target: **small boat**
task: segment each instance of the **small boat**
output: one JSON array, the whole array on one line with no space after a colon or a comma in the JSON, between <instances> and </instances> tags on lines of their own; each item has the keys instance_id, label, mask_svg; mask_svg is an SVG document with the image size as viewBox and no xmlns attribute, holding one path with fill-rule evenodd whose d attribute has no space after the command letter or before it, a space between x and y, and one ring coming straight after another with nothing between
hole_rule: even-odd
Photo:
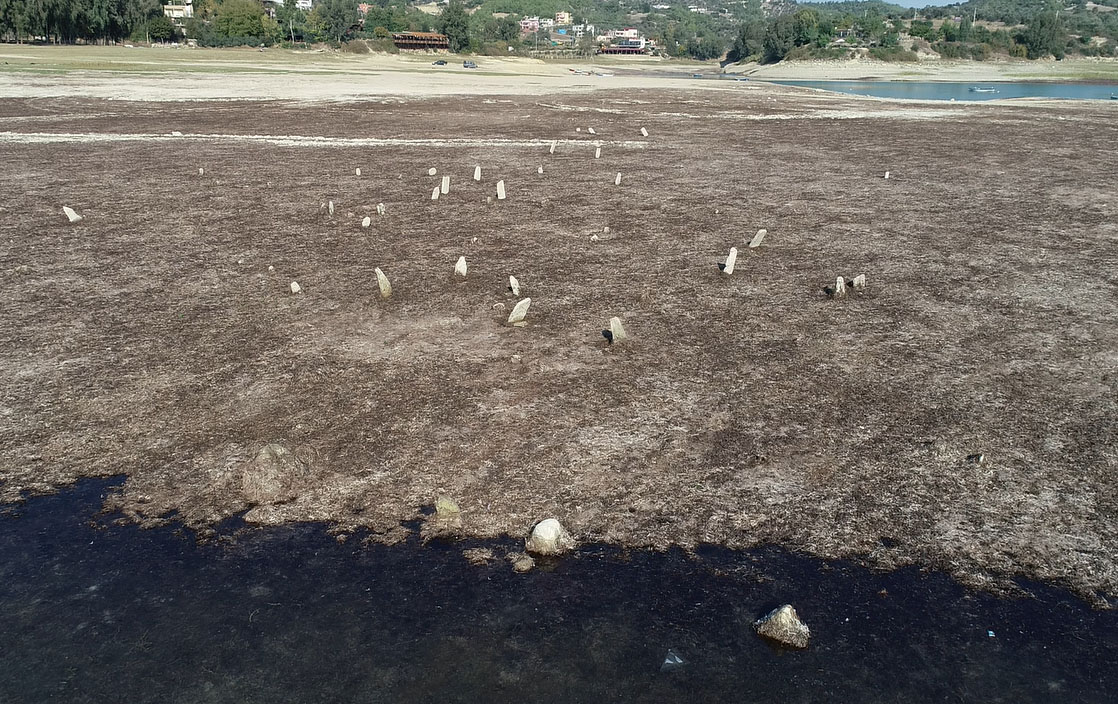
<instances>
[{"instance_id":1,"label":"small boat","mask_svg":"<svg viewBox=\"0 0 1118 704\"><path fill-rule=\"evenodd\" d=\"M992 88L970 87L968 92L979 93L998 93L997 89Z\"/></svg>"},{"instance_id":2,"label":"small boat","mask_svg":"<svg viewBox=\"0 0 1118 704\"><path fill-rule=\"evenodd\" d=\"M1118 94L1111 94L1110 97L1111 100L1118 100Z\"/></svg>"}]
</instances>

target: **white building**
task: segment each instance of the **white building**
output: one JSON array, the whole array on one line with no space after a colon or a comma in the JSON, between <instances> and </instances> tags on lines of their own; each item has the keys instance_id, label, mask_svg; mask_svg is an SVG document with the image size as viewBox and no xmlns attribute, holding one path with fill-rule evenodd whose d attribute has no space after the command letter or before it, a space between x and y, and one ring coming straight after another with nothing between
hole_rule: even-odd
<instances>
[{"instance_id":1,"label":"white building","mask_svg":"<svg viewBox=\"0 0 1118 704\"><path fill-rule=\"evenodd\" d=\"M180 29L184 28L185 24L185 20L193 18L193 13L192 0L178 0L168 4L163 5L163 14L170 19L175 26Z\"/></svg>"}]
</instances>

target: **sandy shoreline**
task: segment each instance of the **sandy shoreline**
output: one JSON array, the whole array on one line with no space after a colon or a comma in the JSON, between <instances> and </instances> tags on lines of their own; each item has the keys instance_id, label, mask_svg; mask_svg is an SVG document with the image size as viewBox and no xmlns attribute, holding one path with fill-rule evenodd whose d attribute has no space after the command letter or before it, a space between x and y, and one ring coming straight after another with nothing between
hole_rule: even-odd
<instances>
[{"instance_id":1,"label":"sandy shoreline","mask_svg":"<svg viewBox=\"0 0 1118 704\"><path fill-rule=\"evenodd\" d=\"M10 45L0 49L0 95L11 98L52 98L85 97L115 100L166 101L209 100L267 100L355 101L379 97L434 97L448 95L538 95L624 89L657 90L751 91L750 83L713 79L722 72L717 63L600 57L593 61L548 61L511 57L478 57L479 69L464 69L454 57L447 66L433 67L434 55L355 55L284 50L135 48L111 47L39 47ZM1059 62L988 62L940 61L908 64L855 60L727 67L726 75L779 80L883 80L992 82L1007 81L1118 80L1118 60L1067 60ZM590 75L576 75L571 69L590 71ZM706 80L691 79L694 73L702 74Z\"/></svg>"}]
</instances>

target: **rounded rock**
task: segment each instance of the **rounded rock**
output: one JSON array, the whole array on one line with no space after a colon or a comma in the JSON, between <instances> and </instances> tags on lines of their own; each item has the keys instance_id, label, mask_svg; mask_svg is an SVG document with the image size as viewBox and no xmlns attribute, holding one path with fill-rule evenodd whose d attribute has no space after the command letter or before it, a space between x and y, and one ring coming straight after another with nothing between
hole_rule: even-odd
<instances>
[{"instance_id":1,"label":"rounded rock","mask_svg":"<svg viewBox=\"0 0 1118 704\"><path fill-rule=\"evenodd\" d=\"M566 552L574 548L575 542L571 536L557 519L549 518L536 523L525 543L527 551L533 553L541 555L558 555Z\"/></svg>"}]
</instances>

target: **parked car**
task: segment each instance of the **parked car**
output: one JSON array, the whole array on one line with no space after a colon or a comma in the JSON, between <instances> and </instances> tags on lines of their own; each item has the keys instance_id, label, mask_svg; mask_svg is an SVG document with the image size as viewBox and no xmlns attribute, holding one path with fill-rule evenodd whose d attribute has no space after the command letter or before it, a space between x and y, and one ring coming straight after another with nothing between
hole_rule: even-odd
<instances>
[{"instance_id":1,"label":"parked car","mask_svg":"<svg viewBox=\"0 0 1118 704\"><path fill-rule=\"evenodd\" d=\"M463 63L463 67L466 68L478 68L477 64L473 61L469 60L465 60Z\"/></svg>"},{"instance_id":2,"label":"parked car","mask_svg":"<svg viewBox=\"0 0 1118 704\"><path fill-rule=\"evenodd\" d=\"M447 65L447 61L445 60L440 59L433 62L433 65L440 66L442 66Z\"/></svg>"}]
</instances>

